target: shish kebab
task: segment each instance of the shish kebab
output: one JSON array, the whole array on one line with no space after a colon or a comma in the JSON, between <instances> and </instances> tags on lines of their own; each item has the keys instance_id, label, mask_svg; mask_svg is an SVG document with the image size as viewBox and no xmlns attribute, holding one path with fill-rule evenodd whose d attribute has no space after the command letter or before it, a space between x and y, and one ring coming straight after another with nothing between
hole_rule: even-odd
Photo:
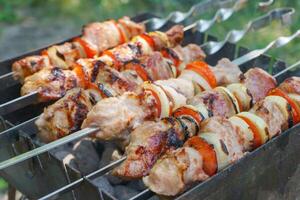
<instances>
[{"instance_id":1,"label":"shish kebab","mask_svg":"<svg viewBox=\"0 0 300 200\"><path fill-rule=\"evenodd\" d=\"M268 92L276 87L276 81L273 77L263 70L259 68L251 68L244 74L240 74L240 79L239 83L232 83L225 87L220 86L216 87L212 90L207 90L200 93L188 100L187 104L178 108L173 112L172 117L168 117L155 122L151 121L145 122L134 130L130 135L130 142L126 149L126 160L118 167L113 172L113 174L125 178L141 178L146 175L159 158L171 149L180 147L187 139L195 135L200 128L201 121L213 116L218 116L228 118L243 111L247 111L257 102L266 96Z\"/></svg>"},{"instance_id":2,"label":"shish kebab","mask_svg":"<svg viewBox=\"0 0 300 200\"><path fill-rule=\"evenodd\" d=\"M255 103L251 109L247 112L241 112L228 118L224 117L211 117L198 124L201 130L193 133L194 136L189 138L180 148L171 150L159 159L149 172L149 175L143 178L144 184L154 192L161 195L172 196L181 193L195 182L204 181L224 168L242 158L246 153L255 149L262 145L272 138L300 122L300 77L289 77L278 87L269 91L266 97ZM240 99L242 104L247 102L243 99ZM192 115L184 115L194 119ZM188 122L186 126L192 126Z\"/></svg>"},{"instance_id":3,"label":"shish kebab","mask_svg":"<svg viewBox=\"0 0 300 200\"><path fill-rule=\"evenodd\" d=\"M75 62L81 58L92 58L96 56L100 56L105 50L112 48L129 41L135 36L139 35L145 32L145 25L149 23L151 27L157 29L163 26L167 21L167 19L151 18L139 23L134 22L128 17L124 17L116 21L114 20L109 20L102 22L96 22L88 24L83 27L81 36L76 38L69 42L66 42L60 45L54 45L42 51L40 55L29 56L13 63L12 68L13 76L23 82L26 77L35 73L44 68L55 67L63 69L72 69ZM217 21L224 21L232 15L234 11L238 10L240 3L236 3L234 7L226 9L223 8L218 10L212 20L200 20L188 26L187 30L196 27L203 32L207 30ZM187 13L176 12L177 15L185 15L185 17L180 17L180 19L172 19L179 23L190 17L194 13L196 9L201 9L201 6L204 6L208 3L200 3L192 7ZM170 16L175 16L175 13L170 13Z\"/></svg>"},{"instance_id":4,"label":"shish kebab","mask_svg":"<svg viewBox=\"0 0 300 200\"><path fill-rule=\"evenodd\" d=\"M178 101L173 104L171 99L169 100L165 92L154 84L145 84L144 90L141 96L128 92L118 97L113 97L104 99L98 102L89 113L83 125L83 129L74 133L52 142L4 161L0 163L0 170L50 150L61 145L88 135L93 134L100 139L112 139L123 138L126 130L134 128L134 125L139 125L143 121L148 119L144 117L154 117L153 120L162 117L169 116L171 110L170 105L176 105ZM235 63L239 65L255 58L264 53L271 48L284 46L296 37L300 35L300 30L288 37L280 37L272 42L263 49L255 50L235 60ZM200 84L207 80L203 74L203 79L199 75L201 74L196 74L196 76L192 76L190 81L181 79L194 88L192 81L193 80ZM170 83L174 80L175 88L172 90L176 93L170 92L170 94L177 94L174 99L176 102L176 97L180 96L186 98L182 95L186 92L180 90L181 86L176 85L177 79L172 79L169 83ZM112 112L108 113L107 105L112 106L111 102L116 102L116 109ZM117 119L121 124L121 126L115 127L113 122L109 127L110 122ZM93 117L102 117L101 122L105 122L101 124ZM212 81L207 81L205 86L209 86ZM124 107L131 108L136 110L120 109ZM152 112L149 107L153 107L156 106ZM194 77L199 77L201 78L196 78L202 82L198 82ZM141 108L141 106L148 106L148 110L147 108ZM167 87L172 88L172 85L168 84ZM157 93L158 98L155 98L155 93ZM124 101L126 101L127 105L123 105ZM123 114L117 113L121 110ZM151 100L141 102L143 100ZM141 103L145 103L145 105L141 105ZM208 71L208 68L203 68ZM165 83L168 83L167 79ZM176 92L177 89L180 92ZM104 130L101 126L104 126ZM102 132L104 131L110 131L108 132ZM124 118L124 116L129 118Z\"/></svg>"},{"instance_id":5,"label":"shish kebab","mask_svg":"<svg viewBox=\"0 0 300 200\"><path fill-rule=\"evenodd\" d=\"M200 48L195 45L191 44L183 48L177 47L173 49L164 49L161 54L171 59L165 60L162 55L157 52L149 56L145 56L139 59L128 62L122 67L122 72L120 73L110 68L103 66L103 63L96 60L82 60L80 63L88 69L93 69L89 73L93 82L99 83L103 84L102 89L106 93L119 95L126 91L134 91L144 81L149 80L153 81L161 79L166 79L177 76L184 68L186 63L203 59L205 55L203 53ZM45 109L44 113L38 122L41 132L50 132L61 137L70 133L78 130L87 113L91 108L104 94L93 88L85 90L77 88L69 91L63 99ZM267 14L248 23L248 24L244 30L244 35L253 27L258 28L257 24L259 24L266 19L270 20L282 19L280 18L288 13L292 13L294 9L286 8L272 10ZM219 44L225 44L228 38L233 38L231 34L235 31L242 32L242 30L234 30L229 32L224 41L216 42L212 44L211 50L208 50L209 53L214 53L223 46ZM145 70L137 74L131 71L130 70L140 66ZM47 90L52 91L49 87L49 83L45 82ZM207 49L211 42L203 44ZM231 42L238 42L241 37ZM170 70L170 63L174 70ZM214 69L223 70L218 67ZM43 123L43 119L48 122ZM219 48L215 48L216 44ZM62 101L65 106L62 106ZM60 114L55 114L56 111Z\"/></svg>"},{"instance_id":6,"label":"shish kebab","mask_svg":"<svg viewBox=\"0 0 300 200\"><path fill-rule=\"evenodd\" d=\"M199 20L192 24L184 28L186 29L183 30L189 30L195 28L199 31L203 32L207 30L217 21L223 21L228 19L235 11L239 10L246 1L244 0L237 0L232 8L223 9L219 9L211 20ZM29 94L18 98L0 105L0 114L3 115L16 110L24 107L40 100L38 92L34 92ZM108 51L108 54L111 55L111 52Z\"/></svg>"},{"instance_id":7,"label":"shish kebab","mask_svg":"<svg viewBox=\"0 0 300 200\"><path fill-rule=\"evenodd\" d=\"M85 176L87 178L104 175L105 173L109 172L112 168L116 166L126 159L126 157L124 157L120 159L113 162L107 166L89 174ZM48 199L52 197L56 196L70 190L71 188L84 180L84 178L81 178L76 181L64 186L64 187L49 194L39 199ZM285 73L294 68L298 68L300 66L300 62L298 62L293 65L278 73L274 76L273 76L275 79L275 76L278 77ZM185 181L183 186L182 181L180 181L180 185L175 187L177 191L179 187L180 192L182 192L182 190L186 189L186 183ZM295 85L291 87L285 86L284 87L281 83L281 87L287 88L285 89L290 92L294 89L296 88ZM147 190L142 191L142 194L147 196L150 197L151 193L149 189L145 189ZM168 187L166 182L162 182L163 189L161 190L165 190ZM149 130L146 130L146 133L143 133L141 137L148 134ZM298 86L295 92L300 93L299 88ZM294 96L294 99L296 99L296 96L292 94L288 96ZM163 178L164 177L168 175L168 173L163 174ZM173 187L173 183L175 184L173 181L170 187ZM205 162L209 162L209 159L206 159ZM139 196L136 196L131 199L135 199ZM130 179L135 178L137 177L130 177ZM289 82L288 78L285 82ZM300 102L300 99L296 100L296 101ZM172 149L171 154L173 154L174 153ZM174 155L169 156L174 158ZM204 165L209 166L207 163ZM297 85L299 85L300 83L299 81ZM144 143L140 143L141 146ZM166 156L162 158L165 159ZM188 162L187 165L183 165L185 166L189 165L188 164ZM177 164L176 162L176 166L177 168ZM298 105L300 106L299 102ZM187 170L191 170L191 167L190 169ZM185 133L187 133L186 130ZM159 165L159 163L156 164ZM300 78L295 78L298 79ZM199 150L200 152L200 147ZM215 165L210 165L213 166ZM197 173L196 176L197 178ZM187 179L182 179L185 180Z\"/></svg>"}]
</instances>

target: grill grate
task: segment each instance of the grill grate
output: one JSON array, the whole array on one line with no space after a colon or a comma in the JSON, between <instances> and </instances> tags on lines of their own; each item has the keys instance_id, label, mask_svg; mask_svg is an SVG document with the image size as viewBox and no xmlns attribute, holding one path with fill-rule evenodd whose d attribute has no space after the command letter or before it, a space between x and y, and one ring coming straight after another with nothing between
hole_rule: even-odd
<instances>
[{"instance_id":1,"label":"grill grate","mask_svg":"<svg viewBox=\"0 0 300 200\"><path fill-rule=\"evenodd\" d=\"M230 166L205 182L197 185L183 194L176 198L181 199L252 199L256 197L262 199L270 197L272 192L280 193L278 199L287 197L292 198L292 195L297 195L297 185L293 184L296 179L300 177L300 173L296 166L300 163L300 159L297 153L300 149L299 144L300 125L292 128L285 133L273 139L263 146L243 158L234 165ZM63 199L117 199L118 195L109 193L109 191L99 187L99 182L95 181L106 172L105 167L95 172L91 175L83 174L71 163L66 163L58 156L57 152L68 151L73 148L75 141L50 152L44 153L34 158L25 161L7 169L1 171L1 175L19 190L30 198L35 199L43 195L45 195L74 181L82 178L82 184L77 184L58 198ZM0 141L1 145L0 160L4 160L41 145L36 139L36 132L35 127L30 126L23 128L20 134L11 135ZM4 116L5 122L7 126L25 121L39 114L45 105L36 105L27 107ZM240 67L245 71L253 66L257 66L269 71L273 65L272 73L274 74L285 68L285 63L279 60L273 60L270 56L263 55L258 58L244 64ZM227 43L217 54L208 57L207 62L213 65L222 57L226 57L233 59L245 54L248 50L242 47ZM207 40L216 40L215 37L201 33L190 31L186 33L184 44L197 41L200 44ZM137 199L154 199L159 198L147 189L137 194L132 192L128 198ZM15 86L4 91L6 95L0 97L0 102L5 102L8 98L12 99L18 96L19 86ZM93 144L98 153L103 151L105 144L98 142ZM1 66L10 66L11 63L18 58L16 58L0 63ZM153 16L145 14L136 18L139 20L143 20ZM280 78L279 82L292 74L288 73ZM7 72L5 67L0 69L2 74ZM296 72L292 75L300 75L300 71ZM40 50L26 54L26 55L33 54ZM100 163L104 165L109 163ZM116 190L118 193L122 190ZM287 178L291 178L289 182Z\"/></svg>"}]
</instances>

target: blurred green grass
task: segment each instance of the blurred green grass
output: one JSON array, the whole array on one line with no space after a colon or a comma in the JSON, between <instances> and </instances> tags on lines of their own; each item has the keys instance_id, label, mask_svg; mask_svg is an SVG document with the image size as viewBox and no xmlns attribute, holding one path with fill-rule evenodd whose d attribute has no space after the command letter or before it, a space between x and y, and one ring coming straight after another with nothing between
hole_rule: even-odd
<instances>
[{"instance_id":1,"label":"blurred green grass","mask_svg":"<svg viewBox=\"0 0 300 200\"><path fill-rule=\"evenodd\" d=\"M50 26L54 21L61 20L66 24L66 30L70 24L74 24L79 27L88 22L97 20L100 21L109 18L117 18L126 15L133 16L139 13L147 12L151 12L161 16L165 16L170 12L176 10L186 10L191 6L200 1L194 0L145 0L141 1L137 0L43 0L0 0L0 35L2 28L12 25L18 25L31 18L38 19L38 23L45 24ZM288 35L294 32L300 27L298 23L300 21L300 17L297 12L300 8L300 1L290 0L276 0L271 8L288 7L294 7L296 11L294 18L294 23L288 27L283 27L278 23L273 23L270 27L248 34L246 38L242 40L239 44L250 48L251 49L263 47L269 42L279 36L284 35ZM234 28L239 29L245 26L248 21L265 13L257 8L259 0L248 0L247 7L237 13L227 21L213 27L209 32L219 38L223 38L228 31ZM300 41L298 40L281 49L271 51L270 54L275 57L280 58L286 61L290 64L300 59L298 55L298 50L300 50ZM214 12L202 14L201 18L209 19ZM0 178L0 191L8 185Z\"/></svg>"}]
</instances>

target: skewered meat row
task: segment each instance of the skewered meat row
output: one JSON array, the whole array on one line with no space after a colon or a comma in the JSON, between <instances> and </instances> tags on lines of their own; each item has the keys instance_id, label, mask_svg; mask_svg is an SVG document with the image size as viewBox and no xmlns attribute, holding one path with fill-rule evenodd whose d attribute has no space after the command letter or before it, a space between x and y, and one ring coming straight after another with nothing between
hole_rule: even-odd
<instances>
[{"instance_id":1,"label":"skewered meat row","mask_svg":"<svg viewBox=\"0 0 300 200\"><path fill-rule=\"evenodd\" d=\"M183 68L184 65L195 60L202 60L205 56L199 46L192 44L190 44L185 47L178 46L172 49L165 49L161 52L155 52L148 56L144 56L138 59L128 62L123 66L124 70L120 72L103 64L103 63L96 60L85 63L82 66L88 67L88 71L91 82L86 86L87 90L77 88L69 90L64 97L45 109L43 113L37 121L36 123L38 126L44 141L51 141L63 136L71 133L79 129L86 116L87 112L91 110L91 105L93 105L101 99L113 95L120 95L127 91L139 93L141 88L140 85L146 80L151 80L151 81L167 79L174 77L181 72L179 69ZM168 55L170 55L177 59L170 59ZM143 74L140 73L141 67ZM175 64L177 64L177 71Z\"/></svg>"},{"instance_id":2,"label":"skewered meat row","mask_svg":"<svg viewBox=\"0 0 300 200\"><path fill-rule=\"evenodd\" d=\"M158 160L150 171L149 175L143 179L145 184L153 191L159 194L173 196L183 192L190 185L199 181L203 181L225 167L243 157L247 151L251 151L267 142L270 139L286 130L290 127L299 123L300 107L300 94L298 89L300 81L300 77L291 77L286 80L277 88L271 90L265 98L256 102L253 107L249 112L242 112L229 118L219 117L213 117L206 120L201 124L201 128L197 135L190 138L184 143L183 147L171 151Z\"/></svg>"},{"instance_id":3,"label":"skewered meat row","mask_svg":"<svg viewBox=\"0 0 300 200\"><path fill-rule=\"evenodd\" d=\"M121 67L128 62L139 58L140 57L149 55L155 51L162 50L165 48L172 48L178 45L182 41L183 35L183 31L182 26L175 26L165 33L163 33L158 31L147 34L145 33L141 35L134 37L131 42L120 45L112 49L104 51L102 55L95 59L79 59L75 65L74 63L72 70L66 69L62 69L57 67L53 68L46 68L26 78L23 86L21 89L21 95L25 95L37 91L40 97L38 101L45 101L54 100L64 96L65 92L70 89L76 87L84 87L84 82L95 79L98 71L97 69L102 65L111 66L119 70L123 70ZM173 58L169 52L174 52L171 50L164 53L165 55L178 62L175 66L181 67L179 59Z\"/></svg>"},{"instance_id":4,"label":"skewered meat row","mask_svg":"<svg viewBox=\"0 0 300 200\"><path fill-rule=\"evenodd\" d=\"M69 69L75 61L81 58L91 58L102 53L105 50L129 41L133 37L142 33L145 32L145 28L143 24L136 23L132 21L127 17L123 17L116 22L115 20L110 20L102 22L97 22L91 23L83 27L82 36L74 39L75 40L58 45L52 46L45 50L39 55L29 56L17 61L13 63L12 68L15 78L23 82L26 77L35 73L44 68L53 67L57 67L63 69Z\"/></svg>"},{"instance_id":5,"label":"skewered meat row","mask_svg":"<svg viewBox=\"0 0 300 200\"><path fill-rule=\"evenodd\" d=\"M196 91L209 90L217 85L215 84L221 81L219 79L239 82L239 77L241 73L236 65L232 64L230 65L232 73L227 73L229 69L219 65L215 67L210 67L203 62L198 62L189 64L177 79L172 79L156 81L154 84L147 83L143 85L140 93L125 92L122 96L107 98L100 101L94 106L83 123L82 128L89 127L98 127L101 129L96 134L96 138L107 140L128 138L127 132L136 127L146 120L153 120L169 116L172 111L184 104L186 104L186 100L194 96ZM219 73L214 75L214 70L221 71L221 67L225 69L223 74ZM229 59L224 59L222 62L230 63Z\"/></svg>"},{"instance_id":6,"label":"skewered meat row","mask_svg":"<svg viewBox=\"0 0 300 200\"><path fill-rule=\"evenodd\" d=\"M240 83L233 83L226 87L217 87L212 90L208 90L198 94L188 101L188 105L184 105L174 111L171 118L166 118L156 122L146 122L134 130L130 136L130 142L126 149L126 160L118 167L114 169L113 174L127 179L137 178L141 178L146 175L158 159L164 154L171 149L180 147L187 139L197 134L202 121L212 116L230 117L240 112L249 110L252 104L265 97L272 88L276 87L276 81L267 73L261 69L257 68L252 68L243 75L240 76L241 80Z\"/></svg>"}]
</instances>

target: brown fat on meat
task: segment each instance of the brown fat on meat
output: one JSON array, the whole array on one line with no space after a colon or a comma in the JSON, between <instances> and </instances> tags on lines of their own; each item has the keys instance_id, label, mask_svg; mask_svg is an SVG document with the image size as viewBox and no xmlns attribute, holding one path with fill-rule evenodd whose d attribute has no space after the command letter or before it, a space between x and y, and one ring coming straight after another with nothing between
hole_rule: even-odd
<instances>
[{"instance_id":1,"label":"brown fat on meat","mask_svg":"<svg viewBox=\"0 0 300 200\"><path fill-rule=\"evenodd\" d=\"M242 73L237 65L233 63L228 59L226 58L221 58L223 59L219 60L217 65L215 66L210 68L213 72L216 78L218 86L225 85L233 83L237 83L240 82L240 76Z\"/></svg>"},{"instance_id":2,"label":"brown fat on meat","mask_svg":"<svg viewBox=\"0 0 300 200\"><path fill-rule=\"evenodd\" d=\"M292 77L285 79L279 86L279 88L287 93L294 93L300 95L300 77Z\"/></svg>"},{"instance_id":3,"label":"brown fat on meat","mask_svg":"<svg viewBox=\"0 0 300 200\"><path fill-rule=\"evenodd\" d=\"M233 105L229 98L223 93L219 91L213 90L209 91L205 91L196 95L188 101L189 102L187 103L195 106L199 104L204 104L212 116L216 116L227 117L234 116L235 112Z\"/></svg>"},{"instance_id":4,"label":"brown fat on meat","mask_svg":"<svg viewBox=\"0 0 300 200\"><path fill-rule=\"evenodd\" d=\"M282 130L286 130L289 126L289 124L286 118L279 107L275 102L270 101L269 102L267 98L256 103L252 109L249 111L260 117L265 121L268 126L269 139L281 133Z\"/></svg>"},{"instance_id":5,"label":"brown fat on meat","mask_svg":"<svg viewBox=\"0 0 300 200\"><path fill-rule=\"evenodd\" d=\"M145 120L149 117L153 115L153 111L154 99L150 102L143 102L143 98L142 98L134 93L127 92L120 96L108 98L102 100L97 103L88 114L82 125L82 128L91 127L97 127L100 129L95 135L96 138L104 140L123 139L128 135L123 135L129 131L138 126Z\"/></svg>"},{"instance_id":6,"label":"brown fat on meat","mask_svg":"<svg viewBox=\"0 0 300 200\"><path fill-rule=\"evenodd\" d=\"M189 147L183 147L176 150L171 151L161 158L157 162L154 166L150 171L149 175L143 178L143 181L147 187L154 192L158 194L169 196L173 196L183 192L188 185L193 183L197 181L202 181L207 180L208 176L203 170L203 159L200 153L194 149Z\"/></svg>"},{"instance_id":7,"label":"brown fat on meat","mask_svg":"<svg viewBox=\"0 0 300 200\"><path fill-rule=\"evenodd\" d=\"M59 68L45 68L34 74L30 76L25 79L24 84L21 89L21 95L25 95L37 91L39 94L39 101L41 102L58 99L65 95L66 91L80 85L77 76L74 71L68 70L63 70Z\"/></svg>"},{"instance_id":8,"label":"brown fat on meat","mask_svg":"<svg viewBox=\"0 0 300 200\"><path fill-rule=\"evenodd\" d=\"M242 157L243 157L243 144L239 141L241 141L241 138L239 138L239 134L237 132L236 127L233 126L228 119L227 119L223 117L211 117L206 120L201 124L201 128L199 133L201 136L201 132L212 132L217 134L221 136L223 144L222 146L222 150L228 155L229 155L231 162L234 162Z\"/></svg>"},{"instance_id":9,"label":"brown fat on meat","mask_svg":"<svg viewBox=\"0 0 300 200\"><path fill-rule=\"evenodd\" d=\"M49 59L47 56L42 56L38 55L36 56L29 56L19 60L13 63L12 68L13 73L14 71L14 77L15 79L19 79L22 83L26 77L31 75L39 71L44 68L48 68L51 67Z\"/></svg>"},{"instance_id":10,"label":"brown fat on meat","mask_svg":"<svg viewBox=\"0 0 300 200\"><path fill-rule=\"evenodd\" d=\"M260 100L264 98L268 93L271 90L275 88L277 84L275 79L269 74L263 70L259 68L251 68L243 75L245 76L241 76L242 81L245 85L253 99L253 103L255 103Z\"/></svg>"},{"instance_id":11,"label":"brown fat on meat","mask_svg":"<svg viewBox=\"0 0 300 200\"><path fill-rule=\"evenodd\" d=\"M90 98L89 94L84 90L80 88L76 88L69 90L65 96L53 104L45 108L45 109L41 116L35 122L39 131L39 137L45 142L50 142L80 129L81 124L86 117L87 113L91 109L93 105Z\"/></svg>"}]
</instances>

